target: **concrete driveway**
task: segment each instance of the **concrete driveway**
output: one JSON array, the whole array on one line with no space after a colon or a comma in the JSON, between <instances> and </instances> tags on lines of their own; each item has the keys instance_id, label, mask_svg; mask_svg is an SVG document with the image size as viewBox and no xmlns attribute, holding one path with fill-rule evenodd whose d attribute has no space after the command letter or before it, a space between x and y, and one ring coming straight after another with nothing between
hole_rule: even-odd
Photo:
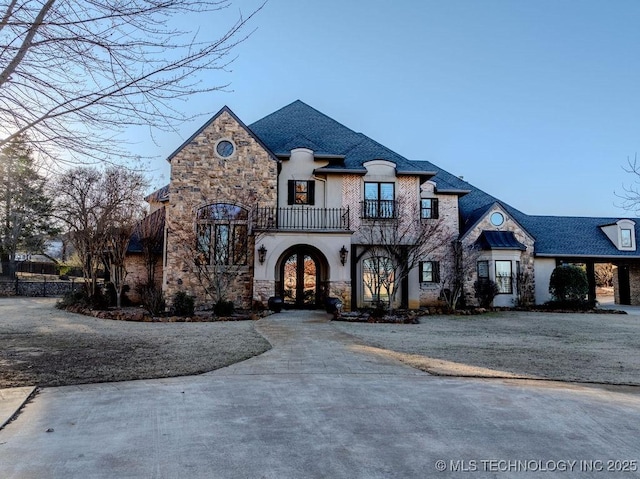
<instances>
[{"instance_id":1,"label":"concrete driveway","mask_svg":"<svg viewBox=\"0 0 640 479\"><path fill-rule=\"evenodd\" d=\"M200 376L42 389L17 418L0 431L0 478L110 478L115 477L176 478L308 478L547 477L603 477L608 471L625 470L615 477L638 477L640 404L637 388L595 388L544 382L438 378L384 357L367 353L348 335L340 332L319 312L286 312L258 321L257 328L275 347L261 356Z\"/></svg>"}]
</instances>

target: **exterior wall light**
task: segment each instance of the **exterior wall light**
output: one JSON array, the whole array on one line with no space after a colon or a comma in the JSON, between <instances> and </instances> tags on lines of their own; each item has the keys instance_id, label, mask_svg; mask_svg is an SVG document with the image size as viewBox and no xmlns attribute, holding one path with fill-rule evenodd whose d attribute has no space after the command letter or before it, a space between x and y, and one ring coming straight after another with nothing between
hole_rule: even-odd
<instances>
[{"instance_id":1,"label":"exterior wall light","mask_svg":"<svg viewBox=\"0 0 640 479\"><path fill-rule=\"evenodd\" d=\"M263 243L258 250L258 259L261 265L262 264L263 264L266 258L267 249L265 247Z\"/></svg>"},{"instance_id":2,"label":"exterior wall light","mask_svg":"<svg viewBox=\"0 0 640 479\"><path fill-rule=\"evenodd\" d=\"M340 260L343 266L346 264L348 254L348 250L346 249L344 245L343 245L339 252L340 256Z\"/></svg>"}]
</instances>

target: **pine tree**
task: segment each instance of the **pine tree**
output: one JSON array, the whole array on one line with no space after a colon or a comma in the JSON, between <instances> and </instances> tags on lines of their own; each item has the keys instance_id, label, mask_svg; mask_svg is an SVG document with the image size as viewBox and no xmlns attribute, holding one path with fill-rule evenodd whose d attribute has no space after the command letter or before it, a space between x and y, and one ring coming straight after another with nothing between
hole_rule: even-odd
<instances>
[{"instance_id":1,"label":"pine tree","mask_svg":"<svg viewBox=\"0 0 640 479\"><path fill-rule=\"evenodd\" d=\"M18 137L0 151L0 257L3 263L7 263L9 276L13 276L15 272L16 253L20 251L35 253L42 251L46 238L55 233L56 229L51 219L52 207L52 201L46 192L46 178L40 173L31 151L23 137Z\"/></svg>"}]
</instances>

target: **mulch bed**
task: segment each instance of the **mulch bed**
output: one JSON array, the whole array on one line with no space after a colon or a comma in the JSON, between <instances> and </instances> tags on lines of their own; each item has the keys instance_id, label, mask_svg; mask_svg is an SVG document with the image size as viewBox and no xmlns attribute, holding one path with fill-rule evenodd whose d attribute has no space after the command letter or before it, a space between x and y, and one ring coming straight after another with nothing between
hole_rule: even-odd
<instances>
[{"instance_id":1,"label":"mulch bed","mask_svg":"<svg viewBox=\"0 0 640 479\"><path fill-rule=\"evenodd\" d=\"M270 314L270 311L253 312L247 311L240 311L228 316L217 316L211 311L203 311L197 312L192 316L174 316L170 315L162 316L152 316L146 309L139 307L124 307L119 309L95 310L77 305L61 308L70 312L103 319L107 319L121 321L146 322L207 322L230 321L257 320Z\"/></svg>"}]
</instances>

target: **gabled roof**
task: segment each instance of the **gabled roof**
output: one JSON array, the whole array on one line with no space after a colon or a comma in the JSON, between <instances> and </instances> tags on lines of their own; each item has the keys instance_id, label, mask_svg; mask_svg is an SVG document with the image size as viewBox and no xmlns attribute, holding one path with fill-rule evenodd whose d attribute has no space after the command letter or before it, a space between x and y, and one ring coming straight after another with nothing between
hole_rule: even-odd
<instances>
[{"instance_id":1,"label":"gabled roof","mask_svg":"<svg viewBox=\"0 0 640 479\"><path fill-rule=\"evenodd\" d=\"M482 232L477 241L480 247L485 250L509 249L514 250L526 250L526 247L516 239L512 231L492 231L488 230Z\"/></svg>"},{"instance_id":2,"label":"gabled roof","mask_svg":"<svg viewBox=\"0 0 640 479\"><path fill-rule=\"evenodd\" d=\"M184 148L191 143L222 114L226 112L243 128L248 132L250 136L262 146L269 154L271 158L277 161L277 157L273 154L273 150L270 150L255 133L242 122L229 107L225 105L203 125L190 137L168 156L166 160L169 162Z\"/></svg>"},{"instance_id":3,"label":"gabled roof","mask_svg":"<svg viewBox=\"0 0 640 479\"><path fill-rule=\"evenodd\" d=\"M365 173L364 162L380 159L395 163L397 171L401 174L432 175L432 172L413 162L382 145L363 134L352 130L301 101L298 100L250 125L250 129L277 155L288 155L292 148L305 147L313 149L316 154L322 155L343 156L345 160L331 164L331 171L342 169Z\"/></svg>"}]
</instances>

